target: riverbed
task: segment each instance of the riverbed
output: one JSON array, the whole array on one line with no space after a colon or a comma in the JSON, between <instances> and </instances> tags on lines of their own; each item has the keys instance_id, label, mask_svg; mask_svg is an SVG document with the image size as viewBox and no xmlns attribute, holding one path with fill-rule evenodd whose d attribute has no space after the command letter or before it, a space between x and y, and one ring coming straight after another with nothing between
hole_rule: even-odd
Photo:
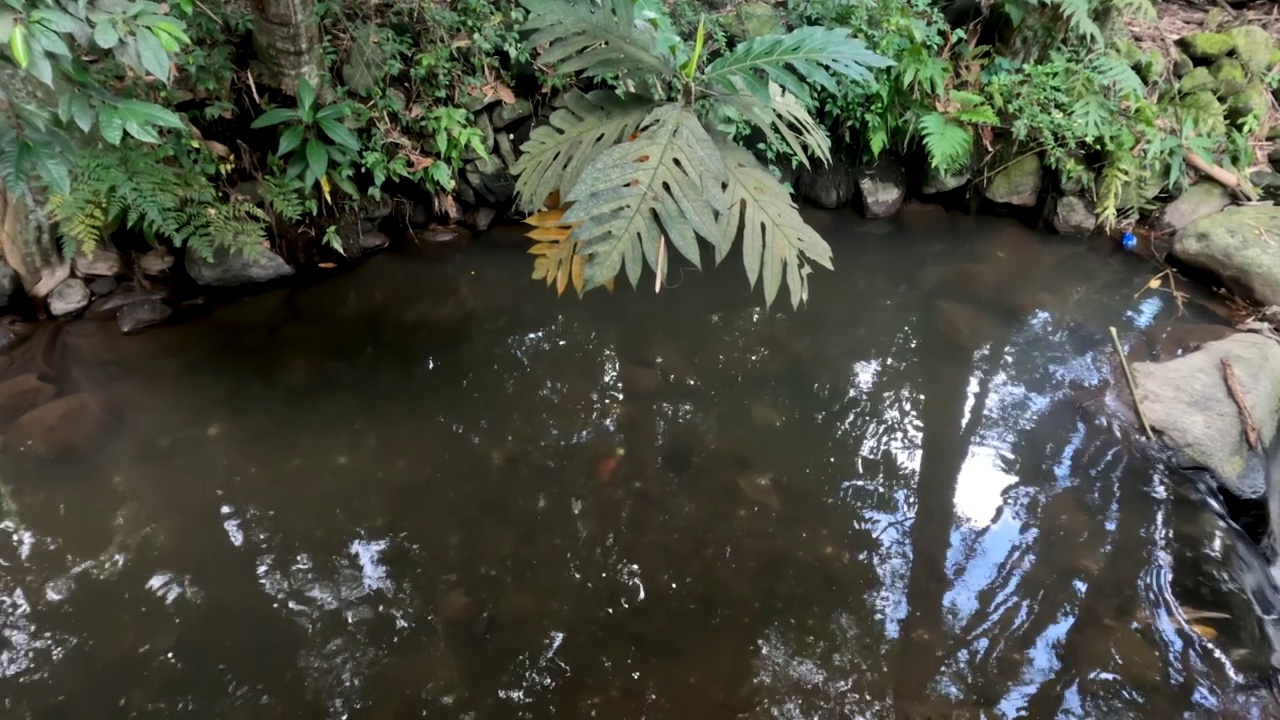
<instances>
[{"instance_id":1,"label":"riverbed","mask_svg":"<svg viewBox=\"0 0 1280 720\"><path fill-rule=\"evenodd\" d=\"M1257 552L1192 478L1170 472L1122 419L1109 326L1117 327L1131 359L1174 356L1214 330L1212 313L1149 284L1154 268L1108 244L1041 235L1014 222L937 212L871 222L841 212L811 216L835 250L836 272L817 271L806 309L764 308L731 255L722 268L676 272L669 287L562 297L528 278L531 263L507 229L444 261L411 251L383 253L334 278L256 294L181 323L125 338L111 322L75 321L62 328L50 362L60 393L89 393L104 417L55 458L8 452L0 469L0 705L4 717L127 718L849 718L1260 717L1270 713L1273 640Z\"/></svg>"}]
</instances>

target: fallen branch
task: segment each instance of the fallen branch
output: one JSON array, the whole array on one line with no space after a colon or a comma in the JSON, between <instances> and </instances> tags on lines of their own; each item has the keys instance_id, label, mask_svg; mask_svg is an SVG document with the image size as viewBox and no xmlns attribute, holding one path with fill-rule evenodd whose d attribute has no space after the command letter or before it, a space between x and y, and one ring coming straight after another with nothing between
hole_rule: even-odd
<instances>
[{"instance_id":1,"label":"fallen branch","mask_svg":"<svg viewBox=\"0 0 1280 720\"><path fill-rule=\"evenodd\" d=\"M1183 155L1187 164L1195 168L1220 184L1227 189L1236 193L1246 201L1253 202L1258 200L1256 193L1231 172L1215 164L1206 161L1198 155L1188 149L1183 149Z\"/></svg>"},{"instance_id":2,"label":"fallen branch","mask_svg":"<svg viewBox=\"0 0 1280 720\"><path fill-rule=\"evenodd\" d=\"M1229 359L1224 357L1220 359L1224 380L1230 396L1238 408L1244 427L1244 432L1247 443L1251 450L1259 450L1258 430L1238 384L1237 379Z\"/></svg>"},{"instance_id":3,"label":"fallen branch","mask_svg":"<svg viewBox=\"0 0 1280 720\"><path fill-rule=\"evenodd\" d=\"M1148 439L1154 441L1155 437L1142 409L1137 396L1136 387L1116 329L1113 325L1110 330L1114 345L1116 350L1130 390L1136 412Z\"/></svg>"}]
</instances>

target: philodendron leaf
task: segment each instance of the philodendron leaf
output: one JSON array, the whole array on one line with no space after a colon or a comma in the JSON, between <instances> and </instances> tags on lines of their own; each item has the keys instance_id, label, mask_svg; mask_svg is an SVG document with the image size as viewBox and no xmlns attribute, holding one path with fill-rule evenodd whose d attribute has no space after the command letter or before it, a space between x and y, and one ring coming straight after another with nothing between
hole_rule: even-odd
<instances>
[{"instance_id":1,"label":"philodendron leaf","mask_svg":"<svg viewBox=\"0 0 1280 720\"><path fill-rule=\"evenodd\" d=\"M584 272L584 289L600 286L626 268L631 284L637 285L644 262L658 269L658 248L663 236L695 266L700 265L698 236L711 240L717 235L716 215L723 210L723 186L728 176L717 149L695 115L681 105L671 104L654 109L640 125L638 137L603 151L582 172L580 178L564 200L574 203L562 218L565 224L575 225L571 238L580 243L580 254L587 256Z\"/></svg>"},{"instance_id":2,"label":"philodendron leaf","mask_svg":"<svg viewBox=\"0 0 1280 720\"><path fill-rule=\"evenodd\" d=\"M754 289L757 279L761 281L767 306L771 305L783 280L787 282L793 307L797 307L808 299L808 278L811 262L832 270L832 253L829 246L816 231L804 221L789 193L751 153L737 146L722 145L720 149L729 179L725 189L725 211L719 218L719 234L714 241L717 262L723 259L736 239L741 233L743 260L748 279Z\"/></svg>"}]
</instances>

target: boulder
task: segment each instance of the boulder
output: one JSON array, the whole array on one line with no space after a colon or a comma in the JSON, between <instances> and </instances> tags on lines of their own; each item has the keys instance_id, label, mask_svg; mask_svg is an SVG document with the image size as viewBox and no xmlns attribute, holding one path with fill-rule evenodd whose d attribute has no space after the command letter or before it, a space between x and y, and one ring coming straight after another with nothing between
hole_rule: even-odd
<instances>
[{"instance_id":1,"label":"boulder","mask_svg":"<svg viewBox=\"0 0 1280 720\"><path fill-rule=\"evenodd\" d=\"M470 161L479 159L494 149L495 133L492 122L488 114L484 113L479 113L475 115L475 126L482 134L482 145L485 152L482 153L473 148L469 147L464 151L461 157L464 161Z\"/></svg>"},{"instance_id":2,"label":"boulder","mask_svg":"<svg viewBox=\"0 0 1280 720\"><path fill-rule=\"evenodd\" d=\"M78 275L90 277L114 277L124 273L124 263L120 255L114 248L97 246L90 255L78 250L73 259L73 266Z\"/></svg>"},{"instance_id":3,"label":"boulder","mask_svg":"<svg viewBox=\"0 0 1280 720\"><path fill-rule=\"evenodd\" d=\"M56 457L84 449L92 443L103 429L106 419L97 401L88 393L79 393L54 400L23 415L14 422L4 434L4 448L11 452L46 457Z\"/></svg>"},{"instance_id":4,"label":"boulder","mask_svg":"<svg viewBox=\"0 0 1280 720\"><path fill-rule=\"evenodd\" d=\"M1182 467L1208 469L1223 487L1242 498L1260 498L1266 487L1266 460L1262 453L1248 449L1239 409L1226 388L1221 359L1229 360L1243 398L1249 409L1263 443L1273 443L1280 411L1280 343L1257 334L1241 333L1206 344L1195 352L1164 362L1137 362L1132 365L1137 401L1151 426L1175 452Z\"/></svg>"},{"instance_id":5,"label":"boulder","mask_svg":"<svg viewBox=\"0 0 1280 720\"><path fill-rule=\"evenodd\" d=\"M119 285L115 278L111 277L97 277L88 286L90 291L95 298L105 296L115 291Z\"/></svg>"},{"instance_id":6,"label":"boulder","mask_svg":"<svg viewBox=\"0 0 1280 720\"><path fill-rule=\"evenodd\" d=\"M1259 169L1250 173L1249 177L1250 181L1260 192L1262 198L1273 202L1280 201L1280 173L1272 170Z\"/></svg>"},{"instance_id":7,"label":"boulder","mask_svg":"<svg viewBox=\"0 0 1280 720\"><path fill-rule=\"evenodd\" d=\"M123 334L134 334L148 327L161 323L167 319L173 312L171 308L158 299L147 298L126 305L119 309L117 316L117 325Z\"/></svg>"},{"instance_id":8,"label":"boulder","mask_svg":"<svg viewBox=\"0 0 1280 720\"><path fill-rule=\"evenodd\" d=\"M1036 205L1042 182L1042 165L1038 155L1033 153L1023 155L997 172L985 189L984 196L994 202L1022 207L1032 207Z\"/></svg>"},{"instance_id":9,"label":"boulder","mask_svg":"<svg viewBox=\"0 0 1280 720\"><path fill-rule=\"evenodd\" d=\"M1187 263L1215 273L1233 292L1269 305L1280 305L1280 254L1273 243L1280 238L1280 207L1272 205L1233 206L1193 222L1175 235L1171 249L1175 257Z\"/></svg>"},{"instance_id":10,"label":"boulder","mask_svg":"<svg viewBox=\"0 0 1280 720\"><path fill-rule=\"evenodd\" d=\"M491 156L468 163L464 168L464 176L468 184L477 194L493 204L504 205L514 197L515 187L513 178L505 165L496 157Z\"/></svg>"},{"instance_id":11,"label":"boulder","mask_svg":"<svg viewBox=\"0 0 1280 720\"><path fill-rule=\"evenodd\" d=\"M882 158L872 166L859 169L856 174L857 186L861 197L864 215L868 218L883 218L892 216L900 209L906 196L906 178L902 167L890 158Z\"/></svg>"},{"instance_id":12,"label":"boulder","mask_svg":"<svg viewBox=\"0 0 1280 720\"><path fill-rule=\"evenodd\" d=\"M736 8L733 19L727 24L731 33L740 39L747 40L758 37L782 32L783 28L774 7L769 2L746 2Z\"/></svg>"},{"instance_id":13,"label":"boulder","mask_svg":"<svg viewBox=\"0 0 1280 720\"><path fill-rule=\"evenodd\" d=\"M1215 81L1217 94L1221 98L1231 97L1243 91L1246 84L1246 79L1243 65L1237 60L1233 58L1222 58L1214 63L1210 69L1210 73Z\"/></svg>"},{"instance_id":14,"label":"boulder","mask_svg":"<svg viewBox=\"0 0 1280 720\"><path fill-rule=\"evenodd\" d=\"M1232 198L1226 189L1217 182L1206 180L1197 183L1172 202L1167 205L1159 212L1157 220L1162 228L1177 231L1204 217L1215 214L1232 204Z\"/></svg>"},{"instance_id":15,"label":"boulder","mask_svg":"<svg viewBox=\"0 0 1280 720\"><path fill-rule=\"evenodd\" d=\"M1201 91L1211 91L1215 89L1217 84L1209 69L1205 67L1196 67L1183 76L1178 83L1178 89L1181 94L1189 94Z\"/></svg>"},{"instance_id":16,"label":"boulder","mask_svg":"<svg viewBox=\"0 0 1280 720\"><path fill-rule=\"evenodd\" d=\"M1087 199L1076 195L1071 195L1058 199L1055 207L1052 221L1055 228L1059 233L1066 235L1085 236L1093 232L1097 225L1097 217L1093 210L1092 205Z\"/></svg>"},{"instance_id":17,"label":"boulder","mask_svg":"<svg viewBox=\"0 0 1280 720\"><path fill-rule=\"evenodd\" d=\"M929 167L924 181L920 190L922 194L929 195L938 194L951 191L962 187L972 179L971 169L965 169L952 173L944 174L932 167Z\"/></svg>"},{"instance_id":18,"label":"boulder","mask_svg":"<svg viewBox=\"0 0 1280 720\"><path fill-rule=\"evenodd\" d=\"M1263 28L1251 25L1244 25L1229 29L1224 32L1232 41L1234 45L1234 54L1248 71L1255 75L1262 75L1269 71L1273 63L1273 54L1276 50L1275 43L1270 34Z\"/></svg>"},{"instance_id":19,"label":"boulder","mask_svg":"<svg viewBox=\"0 0 1280 720\"><path fill-rule=\"evenodd\" d=\"M1195 65L1192 60L1185 53L1180 50L1176 50L1172 66L1173 75L1178 78L1184 77L1194 70Z\"/></svg>"},{"instance_id":20,"label":"boulder","mask_svg":"<svg viewBox=\"0 0 1280 720\"><path fill-rule=\"evenodd\" d=\"M293 275L295 271L280 256L266 248L254 248L239 252L232 252L224 248L214 251L212 258L207 259L198 252L190 250L186 253L185 268L194 281L200 285L226 287L265 282Z\"/></svg>"},{"instance_id":21,"label":"boulder","mask_svg":"<svg viewBox=\"0 0 1280 720\"><path fill-rule=\"evenodd\" d=\"M838 160L825 167L816 167L798 172L794 184L797 194L811 204L821 208L832 209L847 205L853 198L857 185L857 179L854 173L846 164Z\"/></svg>"},{"instance_id":22,"label":"boulder","mask_svg":"<svg viewBox=\"0 0 1280 720\"><path fill-rule=\"evenodd\" d=\"M467 215L466 220L476 231L481 232L487 231L492 225L496 218L497 212L492 208L487 206L483 206L473 210Z\"/></svg>"},{"instance_id":23,"label":"boulder","mask_svg":"<svg viewBox=\"0 0 1280 720\"><path fill-rule=\"evenodd\" d=\"M135 255L135 264L146 276L160 276L166 274L175 262L173 256L161 246L145 253Z\"/></svg>"},{"instance_id":24,"label":"boulder","mask_svg":"<svg viewBox=\"0 0 1280 720\"><path fill-rule=\"evenodd\" d=\"M70 264L63 255L38 198L10 196L0 187L0 249L5 261L19 276L26 294L35 299L43 298L71 274Z\"/></svg>"},{"instance_id":25,"label":"boulder","mask_svg":"<svg viewBox=\"0 0 1280 720\"><path fill-rule=\"evenodd\" d=\"M1184 116L1192 120L1196 133L1204 137L1218 137L1223 135L1227 132L1226 117L1225 109L1214 93L1208 90L1202 90L1183 97L1180 102Z\"/></svg>"},{"instance_id":26,"label":"boulder","mask_svg":"<svg viewBox=\"0 0 1280 720\"><path fill-rule=\"evenodd\" d=\"M1256 79L1250 81L1240 93L1231 98L1227 104L1226 115L1229 119L1239 123L1244 123L1251 119L1260 124L1266 117L1269 111L1271 103L1271 98L1267 86L1260 80Z\"/></svg>"},{"instance_id":27,"label":"boulder","mask_svg":"<svg viewBox=\"0 0 1280 720\"><path fill-rule=\"evenodd\" d=\"M1225 56L1235 48L1235 43L1229 35L1211 32L1193 32L1179 39L1176 44L1187 56L1195 60L1206 61L1213 61Z\"/></svg>"},{"instance_id":28,"label":"boulder","mask_svg":"<svg viewBox=\"0 0 1280 720\"><path fill-rule=\"evenodd\" d=\"M50 314L56 317L62 317L76 313L84 309L89 303L91 299L90 290L82 280L72 277L63 281L49 294L47 299Z\"/></svg>"},{"instance_id":29,"label":"boulder","mask_svg":"<svg viewBox=\"0 0 1280 720\"><path fill-rule=\"evenodd\" d=\"M519 120L532 116L533 111L532 104L527 99L517 98L514 103L501 105L492 111L491 124L494 129L503 129Z\"/></svg>"}]
</instances>

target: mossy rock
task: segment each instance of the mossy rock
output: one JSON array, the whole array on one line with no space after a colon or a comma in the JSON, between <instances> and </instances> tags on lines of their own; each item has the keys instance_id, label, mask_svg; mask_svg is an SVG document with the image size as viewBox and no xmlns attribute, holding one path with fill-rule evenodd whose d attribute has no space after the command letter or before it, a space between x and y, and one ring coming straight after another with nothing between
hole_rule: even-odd
<instances>
[{"instance_id":1,"label":"mossy rock","mask_svg":"<svg viewBox=\"0 0 1280 720\"><path fill-rule=\"evenodd\" d=\"M1249 82L1244 91L1231 98L1227 107L1227 118L1243 123L1251 118L1260 123L1267 115L1270 105L1270 100L1268 88L1259 78Z\"/></svg>"},{"instance_id":2,"label":"mossy rock","mask_svg":"<svg viewBox=\"0 0 1280 720\"><path fill-rule=\"evenodd\" d=\"M1224 57L1234 49L1235 45L1234 40L1228 35L1222 33L1206 32L1195 32L1178 39L1178 46L1193 60L1211 62Z\"/></svg>"},{"instance_id":3,"label":"mossy rock","mask_svg":"<svg viewBox=\"0 0 1280 720\"><path fill-rule=\"evenodd\" d=\"M1237 60L1233 58L1222 58L1214 63L1210 71L1217 85L1217 93L1220 98L1228 98L1244 91L1246 84L1246 78L1243 65Z\"/></svg>"},{"instance_id":4,"label":"mossy rock","mask_svg":"<svg viewBox=\"0 0 1280 720\"><path fill-rule=\"evenodd\" d=\"M1186 95L1178 101L1178 111L1183 122L1190 121L1198 136L1214 138L1222 137L1226 132L1225 110L1222 105L1212 92L1205 90Z\"/></svg>"},{"instance_id":5,"label":"mossy rock","mask_svg":"<svg viewBox=\"0 0 1280 720\"><path fill-rule=\"evenodd\" d=\"M1248 25L1228 29L1225 34L1229 36L1234 43L1234 54L1251 74L1258 75L1266 73L1271 67L1273 54L1276 50L1275 43L1267 31L1260 27Z\"/></svg>"},{"instance_id":6,"label":"mossy rock","mask_svg":"<svg viewBox=\"0 0 1280 720\"><path fill-rule=\"evenodd\" d=\"M748 2L737 7L733 20L728 25L731 33L741 39L745 40L766 35L781 33L784 29L772 5L765 2Z\"/></svg>"},{"instance_id":7,"label":"mossy rock","mask_svg":"<svg viewBox=\"0 0 1280 720\"><path fill-rule=\"evenodd\" d=\"M1042 164L1038 155L1031 153L1020 157L996 173L984 192L985 197L995 202L1024 207L1032 207L1036 205L1042 182Z\"/></svg>"},{"instance_id":8,"label":"mossy rock","mask_svg":"<svg viewBox=\"0 0 1280 720\"><path fill-rule=\"evenodd\" d=\"M1202 91L1211 91L1216 89L1217 83L1207 67L1196 67L1183 77L1179 82L1178 87L1180 93L1187 94L1196 93Z\"/></svg>"},{"instance_id":9,"label":"mossy rock","mask_svg":"<svg viewBox=\"0 0 1280 720\"><path fill-rule=\"evenodd\" d=\"M1142 79L1149 84L1154 83L1163 78L1168 68L1168 64L1164 55L1157 50L1142 52L1134 68Z\"/></svg>"},{"instance_id":10,"label":"mossy rock","mask_svg":"<svg viewBox=\"0 0 1280 720\"><path fill-rule=\"evenodd\" d=\"M1180 50L1177 49L1172 66L1172 70L1175 77L1180 78L1184 77L1189 74L1194 70L1195 66L1190 57Z\"/></svg>"}]
</instances>

